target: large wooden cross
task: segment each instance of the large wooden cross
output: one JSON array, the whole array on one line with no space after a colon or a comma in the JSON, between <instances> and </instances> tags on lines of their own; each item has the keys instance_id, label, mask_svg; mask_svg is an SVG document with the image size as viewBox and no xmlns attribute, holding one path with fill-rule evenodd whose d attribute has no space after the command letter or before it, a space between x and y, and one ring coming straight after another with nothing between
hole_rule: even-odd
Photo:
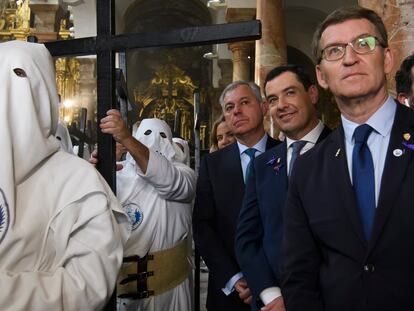
<instances>
[{"instance_id":1,"label":"large wooden cross","mask_svg":"<svg viewBox=\"0 0 414 311\"><path fill-rule=\"evenodd\" d=\"M261 25L259 21L254 21L185 28L164 32L119 35L115 36L115 0L100 0L96 2L97 12L97 36L63 41L49 42L45 44L54 57L65 56L90 55L97 54L97 107L98 125L100 119L106 115L106 111L112 108L115 103L115 53L131 49L150 47L183 47L241 41L259 39L261 35ZM98 156L98 169L114 191L116 190L115 166L115 143L110 135L101 133L98 126L97 133L97 139L99 151Z\"/></svg>"},{"instance_id":2,"label":"large wooden cross","mask_svg":"<svg viewBox=\"0 0 414 311\"><path fill-rule=\"evenodd\" d=\"M132 34L120 35L115 36L115 0L96 0L97 15L97 36L63 41L49 42L45 44L54 57L89 55L97 55L97 113L98 121L106 115L107 111L115 106L115 53L131 49L151 47L184 47L242 41L259 39L261 35L261 25L259 21L253 21L216 25L184 28L165 32ZM111 135L103 134L98 126L97 130L98 154L98 169L112 189L116 194L115 143ZM116 310L116 305L114 295L105 310ZM198 283L199 277L195 277Z\"/></svg>"}]
</instances>

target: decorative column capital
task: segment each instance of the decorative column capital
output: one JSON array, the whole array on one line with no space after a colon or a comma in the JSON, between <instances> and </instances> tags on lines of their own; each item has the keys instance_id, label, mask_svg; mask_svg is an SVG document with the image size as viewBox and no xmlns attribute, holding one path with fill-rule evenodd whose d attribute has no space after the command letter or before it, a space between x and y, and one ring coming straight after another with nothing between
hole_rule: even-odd
<instances>
[{"instance_id":1,"label":"decorative column capital","mask_svg":"<svg viewBox=\"0 0 414 311\"><path fill-rule=\"evenodd\" d=\"M44 42L57 40L57 32L55 28L56 22L56 14L59 8L58 1L49 1L47 4L43 1L35 1L31 0L29 6L31 11L35 16L35 34L38 39L40 43Z\"/></svg>"},{"instance_id":2,"label":"decorative column capital","mask_svg":"<svg viewBox=\"0 0 414 311\"><path fill-rule=\"evenodd\" d=\"M228 8L226 11L226 21L229 22L237 22L253 20L255 18L256 14L256 9L254 8Z\"/></svg>"}]
</instances>

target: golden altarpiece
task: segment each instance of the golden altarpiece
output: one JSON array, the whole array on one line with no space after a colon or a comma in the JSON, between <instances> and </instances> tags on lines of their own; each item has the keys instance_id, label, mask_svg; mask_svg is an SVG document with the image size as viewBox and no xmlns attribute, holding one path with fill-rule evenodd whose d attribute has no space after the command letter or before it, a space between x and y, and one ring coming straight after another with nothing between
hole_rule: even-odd
<instances>
[{"instance_id":1,"label":"golden altarpiece","mask_svg":"<svg viewBox=\"0 0 414 311\"><path fill-rule=\"evenodd\" d=\"M179 67L173 55L168 55L168 61L156 68L149 79L137 81L135 86L129 87L134 92L129 97L132 102L133 110L136 115L132 116L132 121L148 118L159 118L164 120L170 125L171 129L177 129L175 135L194 143L194 92L199 88L192 79L183 69ZM70 128L79 128L82 107L88 110L87 118L89 125L89 133L92 137L92 142L95 135L96 121L96 62L94 58L73 57L55 58L56 79L60 100L59 117ZM37 25L32 12L36 12L36 17L40 7L30 3L30 0L0 0L0 41L17 40L26 41L29 36L36 36L39 42L43 42L59 40L65 40L71 38L73 26L69 12L64 10L58 5L51 5L38 16L47 22L37 21L40 27ZM200 130L201 147L208 148L206 134L207 122L202 122ZM201 100L205 101L207 91L201 90ZM175 124L178 120L179 125Z\"/></svg>"}]
</instances>

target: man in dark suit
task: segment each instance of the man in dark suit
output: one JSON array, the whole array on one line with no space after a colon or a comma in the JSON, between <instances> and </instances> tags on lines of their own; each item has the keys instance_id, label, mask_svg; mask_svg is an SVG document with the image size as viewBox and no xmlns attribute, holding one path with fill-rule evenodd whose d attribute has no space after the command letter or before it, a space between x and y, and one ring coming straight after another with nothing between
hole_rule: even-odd
<instances>
[{"instance_id":1,"label":"man in dark suit","mask_svg":"<svg viewBox=\"0 0 414 311\"><path fill-rule=\"evenodd\" d=\"M252 309L256 310L265 305L262 310L285 310L280 290L280 274L279 269L281 244L282 240L283 213L288 187L288 176L298 155L306 152L331 132L318 118L315 107L318 100L318 90L301 67L294 65L287 65L274 68L267 76L265 80L265 95L270 108L270 113L273 120L283 132L286 138L284 142L260 155L254 162L251 176L247 182L245 195L240 213L236 234L236 256L253 295Z\"/></svg>"},{"instance_id":2,"label":"man in dark suit","mask_svg":"<svg viewBox=\"0 0 414 311\"><path fill-rule=\"evenodd\" d=\"M373 11L359 7L340 9L330 14L317 30L314 37L317 76L320 86L331 89L341 113L342 125L325 140L309 152L300 157L291 176L284 221L285 229L282 246L282 292L287 310L362 311L414 310L414 301L412 294L414 287L414 208L413 200L414 178L414 111L395 102L387 92L386 74L393 69L393 54L388 46L387 33L381 18Z\"/></svg>"},{"instance_id":3,"label":"man in dark suit","mask_svg":"<svg viewBox=\"0 0 414 311\"><path fill-rule=\"evenodd\" d=\"M207 304L208 310L248 310L251 299L251 294L235 257L234 248L234 243L236 224L244 193L244 184L245 176L249 174L249 165L251 158L274 146L278 143L266 134L263 127L263 118L268 108L267 103L262 101L260 90L258 86L251 82L237 81L227 86L221 95L220 102L226 122L231 128L236 138L236 142L220 150L205 156L202 161L198 179L193 217L194 242L209 269Z\"/></svg>"}]
</instances>

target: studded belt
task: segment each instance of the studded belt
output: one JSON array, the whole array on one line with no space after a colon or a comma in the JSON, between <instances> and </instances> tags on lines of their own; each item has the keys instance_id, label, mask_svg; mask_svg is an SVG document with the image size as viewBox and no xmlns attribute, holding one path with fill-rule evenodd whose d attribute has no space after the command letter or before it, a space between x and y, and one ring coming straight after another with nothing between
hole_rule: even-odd
<instances>
[{"instance_id":1,"label":"studded belt","mask_svg":"<svg viewBox=\"0 0 414 311\"><path fill-rule=\"evenodd\" d=\"M184 239L172 248L155 252L149 252L145 257L134 256L124 257L123 263L118 277L117 288L117 294L118 298L141 299L159 295L172 289L186 280L189 276L191 269L188 259L189 249L188 239Z\"/></svg>"}]
</instances>

